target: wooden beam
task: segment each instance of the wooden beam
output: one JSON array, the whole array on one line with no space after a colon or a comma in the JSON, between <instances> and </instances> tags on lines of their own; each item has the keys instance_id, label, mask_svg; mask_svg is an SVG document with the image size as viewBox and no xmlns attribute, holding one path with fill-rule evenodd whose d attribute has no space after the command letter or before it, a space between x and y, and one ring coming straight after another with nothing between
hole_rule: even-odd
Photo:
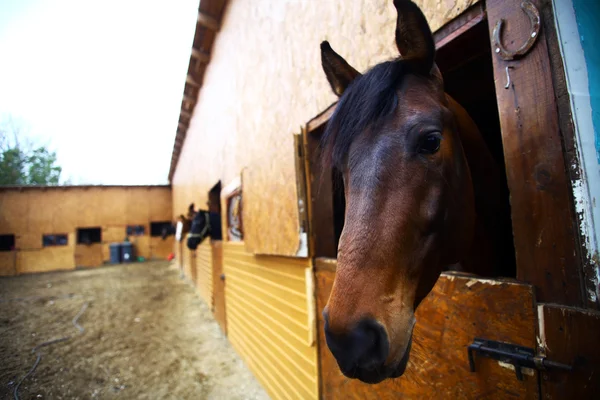
<instances>
[{"instance_id":1,"label":"wooden beam","mask_svg":"<svg viewBox=\"0 0 600 400\"><path fill-rule=\"evenodd\" d=\"M310 135L314 131L318 129L326 123L327 123L333 114L337 105L337 101L328 107L328 108L312 119L307 123L307 131Z\"/></svg>"},{"instance_id":2,"label":"wooden beam","mask_svg":"<svg viewBox=\"0 0 600 400\"><path fill-rule=\"evenodd\" d=\"M207 52L198 50L192 47L192 51L191 56L197 60L201 63L208 63L210 60L210 54Z\"/></svg>"},{"instance_id":3,"label":"wooden beam","mask_svg":"<svg viewBox=\"0 0 600 400\"><path fill-rule=\"evenodd\" d=\"M487 16L482 2L481 1L447 24L434 33L434 41L438 50L479 23L485 20Z\"/></svg>"},{"instance_id":4,"label":"wooden beam","mask_svg":"<svg viewBox=\"0 0 600 400\"><path fill-rule=\"evenodd\" d=\"M596 346L598 334L600 330L600 313L594 311L558 306L550 304L542 304L538 306L539 328L539 350L541 354L554 362L575 366L573 371L548 370L543 373L541 383L541 399L578 398L594 398L600 390L600 381L596 378L600 372L600 349Z\"/></svg>"},{"instance_id":5,"label":"wooden beam","mask_svg":"<svg viewBox=\"0 0 600 400\"><path fill-rule=\"evenodd\" d=\"M191 113L187 112L188 111L181 110L180 115L189 120L190 118L191 120Z\"/></svg>"},{"instance_id":6,"label":"wooden beam","mask_svg":"<svg viewBox=\"0 0 600 400\"><path fill-rule=\"evenodd\" d=\"M186 95L183 96L184 101L185 101L192 104L192 105L196 103L197 99L194 97Z\"/></svg>"},{"instance_id":7,"label":"wooden beam","mask_svg":"<svg viewBox=\"0 0 600 400\"><path fill-rule=\"evenodd\" d=\"M180 122L179 124L178 122L178 130L186 131L188 129L188 125L184 124Z\"/></svg>"},{"instance_id":8,"label":"wooden beam","mask_svg":"<svg viewBox=\"0 0 600 400\"><path fill-rule=\"evenodd\" d=\"M203 26L216 32L217 31L219 30L220 24L218 20L213 17L208 15L201 12L200 13L199 11L197 20L199 24Z\"/></svg>"},{"instance_id":9,"label":"wooden beam","mask_svg":"<svg viewBox=\"0 0 600 400\"><path fill-rule=\"evenodd\" d=\"M186 83L190 85L195 88L199 88L200 86L200 85L192 76L188 74L186 78Z\"/></svg>"}]
</instances>

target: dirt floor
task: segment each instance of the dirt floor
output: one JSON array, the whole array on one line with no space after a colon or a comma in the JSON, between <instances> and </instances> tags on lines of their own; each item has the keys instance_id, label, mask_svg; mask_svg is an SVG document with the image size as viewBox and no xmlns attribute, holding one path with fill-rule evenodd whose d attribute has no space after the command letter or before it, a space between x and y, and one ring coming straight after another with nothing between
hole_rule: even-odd
<instances>
[{"instance_id":1,"label":"dirt floor","mask_svg":"<svg viewBox=\"0 0 600 400\"><path fill-rule=\"evenodd\" d=\"M43 342L68 336L72 338L40 348L42 358L34 372L21 383L18 391L20 399L102 399L109 398L144 399L268 399L267 395L234 351L191 284L179 278L178 271L165 262L149 262L137 264L105 267L89 270L41 274L0 279L0 399L13 398L14 388L37 361L32 349ZM82 311L76 322L85 330L81 332L72 321Z\"/></svg>"}]
</instances>

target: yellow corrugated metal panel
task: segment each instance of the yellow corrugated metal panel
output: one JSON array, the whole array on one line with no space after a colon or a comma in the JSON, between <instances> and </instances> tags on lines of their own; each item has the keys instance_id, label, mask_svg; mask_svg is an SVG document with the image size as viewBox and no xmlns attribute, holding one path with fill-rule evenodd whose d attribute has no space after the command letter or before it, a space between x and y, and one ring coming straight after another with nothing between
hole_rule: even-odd
<instances>
[{"instance_id":1,"label":"yellow corrugated metal panel","mask_svg":"<svg viewBox=\"0 0 600 400\"><path fill-rule=\"evenodd\" d=\"M187 239L184 239L181 245L182 251L182 260L183 270L186 277L191 280L195 282L195 252L187 247Z\"/></svg>"},{"instance_id":2,"label":"yellow corrugated metal panel","mask_svg":"<svg viewBox=\"0 0 600 400\"><path fill-rule=\"evenodd\" d=\"M8 251L6 252L0 252L0 276L11 276L16 274L16 251Z\"/></svg>"},{"instance_id":3,"label":"yellow corrugated metal panel","mask_svg":"<svg viewBox=\"0 0 600 400\"><path fill-rule=\"evenodd\" d=\"M212 310L213 304L212 257L212 245L210 240L204 240L204 242L197 247L196 254L196 286L200 293L200 294Z\"/></svg>"},{"instance_id":4,"label":"yellow corrugated metal panel","mask_svg":"<svg viewBox=\"0 0 600 400\"><path fill-rule=\"evenodd\" d=\"M316 399L318 395L318 379L317 352L314 336L315 325L312 288L311 261L307 259L267 256L256 256L245 251L243 243L223 242L223 268L226 278L225 288L227 316L228 336L232 344L273 399Z\"/></svg>"}]
</instances>

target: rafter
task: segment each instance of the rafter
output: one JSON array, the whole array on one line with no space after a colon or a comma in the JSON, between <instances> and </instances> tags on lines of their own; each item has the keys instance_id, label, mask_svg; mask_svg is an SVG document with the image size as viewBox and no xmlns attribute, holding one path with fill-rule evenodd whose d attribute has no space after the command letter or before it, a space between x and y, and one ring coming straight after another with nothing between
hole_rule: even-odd
<instances>
[{"instance_id":1,"label":"rafter","mask_svg":"<svg viewBox=\"0 0 600 400\"><path fill-rule=\"evenodd\" d=\"M199 12L197 22L201 25L216 32L217 31L219 30L220 25L218 20L213 17L208 15L201 12Z\"/></svg>"},{"instance_id":2,"label":"rafter","mask_svg":"<svg viewBox=\"0 0 600 400\"><path fill-rule=\"evenodd\" d=\"M195 80L192 76L188 74L186 78L186 83L187 83L193 87L198 88L200 87L200 84L197 82Z\"/></svg>"},{"instance_id":3,"label":"rafter","mask_svg":"<svg viewBox=\"0 0 600 400\"><path fill-rule=\"evenodd\" d=\"M199 62L204 63L208 63L210 60L210 55L208 52L199 50L192 48L191 56L199 61Z\"/></svg>"},{"instance_id":4,"label":"rafter","mask_svg":"<svg viewBox=\"0 0 600 400\"><path fill-rule=\"evenodd\" d=\"M185 101L192 104L192 105L196 103L196 98L192 96L184 95L183 97L184 101Z\"/></svg>"}]
</instances>

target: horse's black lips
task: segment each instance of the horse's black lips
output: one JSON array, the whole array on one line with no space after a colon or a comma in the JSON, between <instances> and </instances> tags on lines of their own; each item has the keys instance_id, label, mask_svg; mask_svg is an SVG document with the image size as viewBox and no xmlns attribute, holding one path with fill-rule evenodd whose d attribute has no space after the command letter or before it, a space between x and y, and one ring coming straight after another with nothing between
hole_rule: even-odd
<instances>
[{"instance_id":1,"label":"horse's black lips","mask_svg":"<svg viewBox=\"0 0 600 400\"><path fill-rule=\"evenodd\" d=\"M402 358L398 364L394 366L381 366L380 368L368 369L361 369L355 368L349 371L342 370L342 372L347 378L356 379L368 384L377 384L389 378L397 378L403 375L406 369L410 357L410 353L412 345L412 336Z\"/></svg>"},{"instance_id":2,"label":"horse's black lips","mask_svg":"<svg viewBox=\"0 0 600 400\"><path fill-rule=\"evenodd\" d=\"M392 378L397 378L403 375L406 369L410 356L411 349L412 345L412 335L408 345L403 357L392 373L389 377Z\"/></svg>"}]
</instances>

